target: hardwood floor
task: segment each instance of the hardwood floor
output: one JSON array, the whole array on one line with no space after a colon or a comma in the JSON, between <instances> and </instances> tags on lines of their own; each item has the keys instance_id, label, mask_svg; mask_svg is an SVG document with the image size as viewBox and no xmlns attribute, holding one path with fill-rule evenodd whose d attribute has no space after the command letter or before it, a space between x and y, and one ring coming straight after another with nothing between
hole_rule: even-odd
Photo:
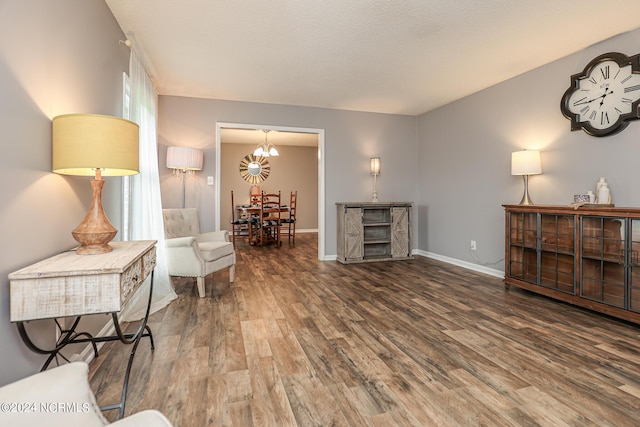
<instances>
[{"instance_id":1,"label":"hardwood floor","mask_svg":"<svg viewBox=\"0 0 640 427\"><path fill-rule=\"evenodd\" d=\"M505 290L500 279L422 257L407 261L347 265L317 261L317 234L298 234L295 247L253 247L237 243L236 282L229 287L227 271L215 273L207 281L207 298L199 298L192 282L182 278L174 283L180 298L151 318L150 324L157 344L153 353L147 340L139 345L128 395L127 414L148 408L159 409L177 426L640 426L640 350L639 327L514 288ZM118 400L129 348L113 342L104 347L99 358L91 364L92 386L101 405Z\"/></svg>"}]
</instances>

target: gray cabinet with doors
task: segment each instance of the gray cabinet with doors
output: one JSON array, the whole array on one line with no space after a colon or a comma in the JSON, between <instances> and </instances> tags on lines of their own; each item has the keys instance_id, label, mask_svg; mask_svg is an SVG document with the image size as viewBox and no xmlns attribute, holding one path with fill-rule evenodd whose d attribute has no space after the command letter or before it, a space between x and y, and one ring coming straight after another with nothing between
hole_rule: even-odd
<instances>
[{"instance_id":1,"label":"gray cabinet with doors","mask_svg":"<svg viewBox=\"0 0 640 427\"><path fill-rule=\"evenodd\" d=\"M351 263L411 259L411 216L412 202L390 202L386 203L372 202L341 202L337 204L337 233L338 261L346 264Z\"/></svg>"}]
</instances>

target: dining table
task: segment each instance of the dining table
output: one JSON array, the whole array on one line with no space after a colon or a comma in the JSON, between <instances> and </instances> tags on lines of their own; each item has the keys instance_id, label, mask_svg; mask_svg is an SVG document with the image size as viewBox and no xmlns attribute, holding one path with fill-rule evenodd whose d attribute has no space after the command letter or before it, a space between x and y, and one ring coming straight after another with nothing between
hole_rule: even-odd
<instances>
[{"instance_id":1,"label":"dining table","mask_svg":"<svg viewBox=\"0 0 640 427\"><path fill-rule=\"evenodd\" d=\"M259 242L259 238L261 231L262 220L259 218L262 212L266 215L277 212L284 213L289 213L289 206L285 205L273 206L266 205L263 211L261 204L245 204L235 206L238 218L257 218L253 221L249 221L249 226L250 244L255 245ZM254 227L257 232L254 232Z\"/></svg>"}]
</instances>

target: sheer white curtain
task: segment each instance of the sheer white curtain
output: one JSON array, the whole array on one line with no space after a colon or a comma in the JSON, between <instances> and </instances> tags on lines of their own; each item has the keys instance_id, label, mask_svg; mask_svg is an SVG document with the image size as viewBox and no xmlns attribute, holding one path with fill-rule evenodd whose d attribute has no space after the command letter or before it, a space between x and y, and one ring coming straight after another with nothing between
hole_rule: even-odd
<instances>
[{"instance_id":1,"label":"sheer white curtain","mask_svg":"<svg viewBox=\"0 0 640 427\"><path fill-rule=\"evenodd\" d=\"M151 309L152 313L164 307L177 297L169 277L166 256L158 166L157 127L157 93L149 77L133 49L130 56L130 85L131 89L130 112L130 120L138 124L140 128L140 173L130 178L130 239L135 240L157 240L157 264L154 275L153 296ZM139 320L144 317L148 300L150 280L147 280L129 302L123 311L121 318L125 321Z\"/></svg>"}]
</instances>

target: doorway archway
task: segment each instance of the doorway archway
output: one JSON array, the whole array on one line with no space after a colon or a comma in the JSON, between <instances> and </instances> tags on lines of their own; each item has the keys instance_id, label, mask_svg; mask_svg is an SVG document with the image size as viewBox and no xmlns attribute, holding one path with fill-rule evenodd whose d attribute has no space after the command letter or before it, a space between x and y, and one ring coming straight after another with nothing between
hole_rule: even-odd
<instances>
[{"instance_id":1,"label":"doorway archway","mask_svg":"<svg viewBox=\"0 0 640 427\"><path fill-rule=\"evenodd\" d=\"M318 178L317 199L318 210L317 214L318 226L318 257L321 261L325 259L325 196L324 136L324 129L307 128L269 125L222 122L216 122L216 163L215 198L216 202L215 215L215 226L217 230L221 229L221 214L220 210L221 202L221 159L222 129L229 129L260 130L272 130L284 132L315 134L317 135L317 152L318 156L317 165Z\"/></svg>"}]
</instances>

